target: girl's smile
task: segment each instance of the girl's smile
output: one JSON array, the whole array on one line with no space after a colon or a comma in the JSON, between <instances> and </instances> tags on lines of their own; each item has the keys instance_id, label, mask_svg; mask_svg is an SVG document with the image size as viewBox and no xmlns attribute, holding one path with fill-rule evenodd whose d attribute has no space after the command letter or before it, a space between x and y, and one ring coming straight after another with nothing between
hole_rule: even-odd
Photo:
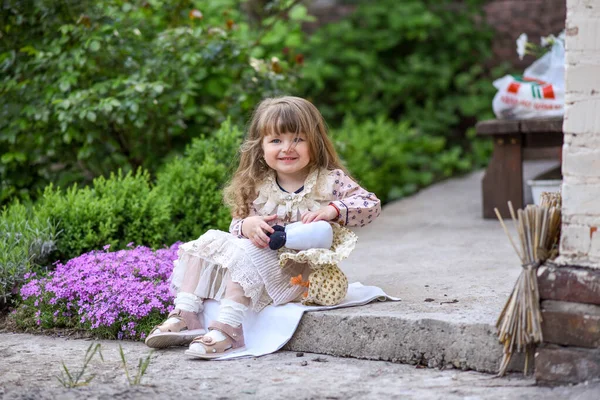
<instances>
[{"instance_id":1,"label":"girl's smile","mask_svg":"<svg viewBox=\"0 0 600 400\"><path fill-rule=\"evenodd\" d=\"M297 157L283 157L278 159L281 161L286 162L292 162L298 159Z\"/></svg>"}]
</instances>

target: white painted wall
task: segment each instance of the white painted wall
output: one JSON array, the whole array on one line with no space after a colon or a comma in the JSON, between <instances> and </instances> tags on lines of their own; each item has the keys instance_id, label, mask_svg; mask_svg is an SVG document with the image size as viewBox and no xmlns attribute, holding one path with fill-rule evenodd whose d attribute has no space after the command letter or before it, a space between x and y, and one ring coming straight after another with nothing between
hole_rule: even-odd
<instances>
[{"instance_id":1,"label":"white painted wall","mask_svg":"<svg viewBox=\"0 0 600 400\"><path fill-rule=\"evenodd\" d=\"M566 43L566 92L564 129L565 141L563 148L562 229L559 263L600 268L600 0L567 0Z\"/></svg>"}]
</instances>

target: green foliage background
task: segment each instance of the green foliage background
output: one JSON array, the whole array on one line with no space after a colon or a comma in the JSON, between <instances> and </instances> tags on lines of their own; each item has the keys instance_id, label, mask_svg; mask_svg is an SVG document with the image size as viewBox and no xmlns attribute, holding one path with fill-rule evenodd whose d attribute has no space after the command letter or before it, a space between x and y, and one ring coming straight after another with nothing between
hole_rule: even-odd
<instances>
[{"instance_id":1,"label":"green foliage background","mask_svg":"<svg viewBox=\"0 0 600 400\"><path fill-rule=\"evenodd\" d=\"M474 139L474 122L491 116L492 78L504 71L487 71L484 66L491 52L491 31L481 23L482 0L406 0L358 1L356 11L342 20L322 26L311 36L303 32L302 24L314 20L298 0L176 0L172 1L6 0L0 15L0 204L6 206L1 215L0 297L8 298L27 270L42 270L57 259L66 260L110 243L112 249L125 248L129 242L154 247L194 239L209 229L227 229L231 217L221 200L221 190L235 165L235 157L251 110L262 97L291 94L309 98L325 114L336 146L351 175L385 202L406 196L438 180L484 165L491 151L489 143ZM47 243L42 254L38 243Z\"/></svg>"},{"instance_id":2,"label":"green foliage background","mask_svg":"<svg viewBox=\"0 0 600 400\"><path fill-rule=\"evenodd\" d=\"M406 121L395 123L381 117L361 123L348 116L340 128L332 132L337 150L355 179L362 183L372 191L384 202L389 201L412 194L421 188L427 186L436 181L471 169L471 161L464 156L463 151L458 145L447 147L447 138L426 134L414 128Z\"/></svg>"},{"instance_id":3,"label":"green foliage background","mask_svg":"<svg viewBox=\"0 0 600 400\"><path fill-rule=\"evenodd\" d=\"M156 195L161 198L169 199L171 212L170 219L172 230L170 237L165 238L165 243L170 244L179 240L184 241L195 239L209 229L216 229L227 230L231 221L230 211L223 205L222 196L222 188L235 167L235 160L242 138L242 131L228 120L224 122L219 130L213 136L193 139L192 143L187 147L183 157L179 157L167 163L158 174L155 191Z\"/></svg>"},{"instance_id":4,"label":"green foliage background","mask_svg":"<svg viewBox=\"0 0 600 400\"><path fill-rule=\"evenodd\" d=\"M472 149L472 134L466 134L478 119L492 117L491 100L495 92L489 74L483 67L491 55L492 30L482 23L484 0L469 0L461 2L446 0L380 0L360 2L354 13L340 21L322 27L301 47L306 55L306 65L303 71L302 92L316 103L330 124L337 126L348 113L360 121L370 120L377 116L406 121L423 133L447 138L448 146L458 145L466 151L462 156L469 157ZM478 158L472 161L477 165L485 161ZM495 76L503 71L495 71Z\"/></svg>"},{"instance_id":5,"label":"green foliage background","mask_svg":"<svg viewBox=\"0 0 600 400\"><path fill-rule=\"evenodd\" d=\"M295 78L289 65L259 69L251 67L249 60L252 52L256 52L256 39L247 34L248 29L237 29L227 10L238 1L120 1L116 0L88 1L71 0L59 1L36 0L29 2L11 0L3 3L0 31L2 35L0 57L0 205L15 197L32 198L50 181L64 187L74 183L88 183L94 178L117 170L134 171L141 166L152 172L156 171L166 155L182 151L191 138L211 133L228 117L237 124L243 124L252 108L261 98L289 93ZM200 6L209 18L191 18L189 12Z\"/></svg>"}]
</instances>

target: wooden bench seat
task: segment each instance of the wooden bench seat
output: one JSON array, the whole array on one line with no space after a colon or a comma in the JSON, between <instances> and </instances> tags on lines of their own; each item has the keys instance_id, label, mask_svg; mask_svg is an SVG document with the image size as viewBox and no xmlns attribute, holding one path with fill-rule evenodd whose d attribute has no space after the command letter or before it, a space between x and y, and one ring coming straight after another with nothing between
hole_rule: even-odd
<instances>
[{"instance_id":1,"label":"wooden bench seat","mask_svg":"<svg viewBox=\"0 0 600 400\"><path fill-rule=\"evenodd\" d=\"M512 120L491 120L478 122L475 128L478 136L492 136L494 145L493 153L482 181L483 218L496 218L494 208L498 208L504 218L510 216L506 202L511 201L515 209L522 208L524 204L523 181L523 164L525 149L530 153L537 149L551 147L562 146L563 140L563 118L552 118L548 119Z\"/></svg>"}]
</instances>

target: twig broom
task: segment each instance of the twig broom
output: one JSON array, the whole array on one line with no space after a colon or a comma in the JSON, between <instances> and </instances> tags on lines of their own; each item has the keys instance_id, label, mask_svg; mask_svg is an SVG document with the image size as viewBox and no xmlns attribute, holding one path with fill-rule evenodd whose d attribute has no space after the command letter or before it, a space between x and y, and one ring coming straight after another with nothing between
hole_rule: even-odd
<instances>
[{"instance_id":1,"label":"twig broom","mask_svg":"<svg viewBox=\"0 0 600 400\"><path fill-rule=\"evenodd\" d=\"M523 269L496 323L499 340L504 346L503 357L498 376L503 376L506 372L514 351L526 353L524 373L528 373L535 345L543 340L541 326L542 318L540 309L537 279L537 268L548 259L556 256L556 249L561 223L560 200L560 194L558 199L554 196L542 196L542 206L528 205L524 210L518 209L516 216L511 202L508 202L509 210L517 232L519 248L514 242L497 208L495 212L511 244L521 261Z\"/></svg>"}]
</instances>

